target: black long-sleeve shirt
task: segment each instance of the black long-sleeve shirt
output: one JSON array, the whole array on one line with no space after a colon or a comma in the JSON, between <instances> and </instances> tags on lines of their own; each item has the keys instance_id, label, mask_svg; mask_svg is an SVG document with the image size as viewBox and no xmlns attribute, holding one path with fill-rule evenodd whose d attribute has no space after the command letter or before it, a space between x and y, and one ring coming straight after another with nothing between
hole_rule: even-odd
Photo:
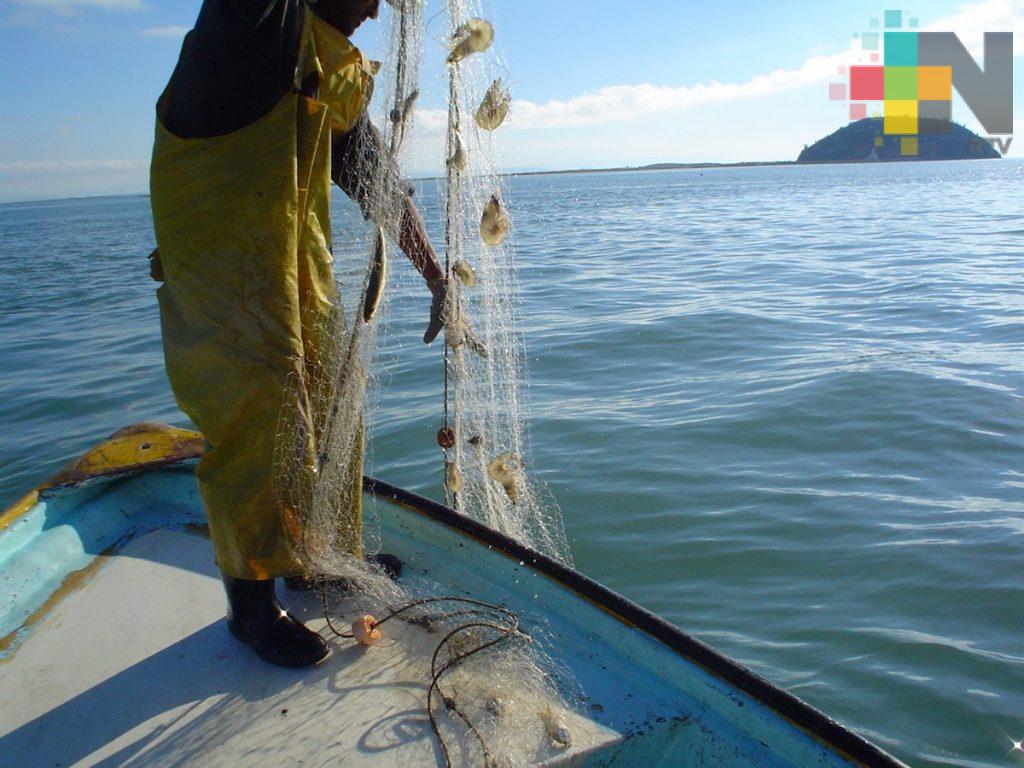
<instances>
[{"instance_id":1,"label":"black long-sleeve shirt","mask_svg":"<svg viewBox=\"0 0 1024 768\"><path fill-rule=\"evenodd\" d=\"M305 0L204 0L194 28L187 34L162 105L161 119L168 130L182 138L205 138L237 131L271 111L284 95L294 89ZM384 150L381 136L364 111L353 128L335 140L332 147L332 179L359 204L367 218L371 213L371 192L379 174L387 174L399 189L399 171Z\"/></svg>"}]
</instances>

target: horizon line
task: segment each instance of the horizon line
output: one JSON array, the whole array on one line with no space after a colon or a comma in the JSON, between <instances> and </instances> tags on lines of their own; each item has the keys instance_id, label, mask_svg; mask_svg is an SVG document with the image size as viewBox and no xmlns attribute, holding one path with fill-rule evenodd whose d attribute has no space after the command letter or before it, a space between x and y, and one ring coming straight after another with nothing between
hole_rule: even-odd
<instances>
[{"instance_id":1,"label":"horizon line","mask_svg":"<svg viewBox=\"0 0 1024 768\"><path fill-rule=\"evenodd\" d=\"M729 162L700 161L692 162L662 162L633 166L539 170L522 170L497 173L498 177L516 177L627 172L646 172L688 170L710 170L743 167L772 167L796 165L805 166L856 164L889 164L895 162L953 162L957 160L937 159L932 160L919 158L912 160L884 160L872 162L861 160L850 160L806 162L795 160L760 160ZM124 197L150 197L149 191L125 192L72 195L57 197L34 197L0 200L0 205L10 205ZM433 181L445 178L440 175L409 176L410 181ZM998 159L1011 161L1024 159L1002 156L998 158L960 158L970 160Z\"/></svg>"}]
</instances>

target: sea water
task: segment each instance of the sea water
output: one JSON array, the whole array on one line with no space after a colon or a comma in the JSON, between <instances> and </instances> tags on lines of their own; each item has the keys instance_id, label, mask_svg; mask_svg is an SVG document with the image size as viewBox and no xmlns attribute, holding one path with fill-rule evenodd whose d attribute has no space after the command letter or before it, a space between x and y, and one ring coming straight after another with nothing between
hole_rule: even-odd
<instances>
[{"instance_id":1,"label":"sea water","mask_svg":"<svg viewBox=\"0 0 1024 768\"><path fill-rule=\"evenodd\" d=\"M528 343L531 469L562 508L577 567L739 660L916 766L1024 766L1011 741L1024 734L1024 163L1003 161L778 167L512 177L504 183L518 249L520 317ZM146 258L153 245L148 199L140 196L0 205L0 499L8 503L121 425L146 419L186 424L171 396L163 369L156 303ZM377 370L368 471L393 483L441 499L442 457L434 438L441 421L441 347L421 344L430 299L411 266L396 255ZM364 225L340 197L336 202L338 275L351 298ZM416 192L437 243L443 218L437 182L423 181Z\"/></svg>"}]
</instances>

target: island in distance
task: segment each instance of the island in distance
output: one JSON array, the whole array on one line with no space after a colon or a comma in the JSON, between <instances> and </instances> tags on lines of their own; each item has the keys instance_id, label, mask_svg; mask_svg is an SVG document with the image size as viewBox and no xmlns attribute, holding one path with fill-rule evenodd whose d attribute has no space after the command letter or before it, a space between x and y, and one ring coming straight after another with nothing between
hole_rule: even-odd
<instances>
[{"instance_id":1,"label":"island in distance","mask_svg":"<svg viewBox=\"0 0 1024 768\"><path fill-rule=\"evenodd\" d=\"M959 124L953 123L931 126L936 129L942 128L945 132L929 132L925 120L921 121L920 134L917 138L917 155L901 154L900 144L901 136L883 135L883 118L866 118L851 123L809 146L805 147L796 161L800 163L974 159L998 158L1002 157L988 141Z\"/></svg>"},{"instance_id":2,"label":"island in distance","mask_svg":"<svg viewBox=\"0 0 1024 768\"><path fill-rule=\"evenodd\" d=\"M598 173L679 170L696 170L722 168L803 164L922 160L985 159L1002 157L989 141L956 123L943 121L941 125L928 125L929 121L921 119L919 127L925 132L916 137L918 155L901 155L900 136L883 135L883 118L866 118L851 123L809 146L805 146L797 160L726 162L665 162L646 165L564 170L526 170L509 173L513 176L539 176L575 173ZM929 133L928 128L934 128L935 132Z\"/></svg>"}]
</instances>

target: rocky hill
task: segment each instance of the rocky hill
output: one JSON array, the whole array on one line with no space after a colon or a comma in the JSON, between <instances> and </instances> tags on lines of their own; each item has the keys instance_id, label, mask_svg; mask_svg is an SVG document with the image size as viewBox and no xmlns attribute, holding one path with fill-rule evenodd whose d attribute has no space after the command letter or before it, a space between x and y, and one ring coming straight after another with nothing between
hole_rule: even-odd
<instances>
[{"instance_id":1,"label":"rocky hill","mask_svg":"<svg viewBox=\"0 0 1024 768\"><path fill-rule=\"evenodd\" d=\"M883 135L883 118L866 118L849 124L809 146L805 147L796 161L800 163L924 160L937 160L999 158L999 154L988 142L958 123L951 123L948 133L923 133L918 138L918 155L906 156L900 154L900 137ZM882 146L876 146L876 136L882 136Z\"/></svg>"}]
</instances>

